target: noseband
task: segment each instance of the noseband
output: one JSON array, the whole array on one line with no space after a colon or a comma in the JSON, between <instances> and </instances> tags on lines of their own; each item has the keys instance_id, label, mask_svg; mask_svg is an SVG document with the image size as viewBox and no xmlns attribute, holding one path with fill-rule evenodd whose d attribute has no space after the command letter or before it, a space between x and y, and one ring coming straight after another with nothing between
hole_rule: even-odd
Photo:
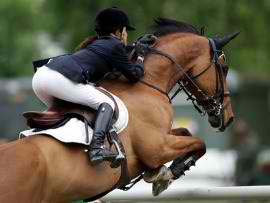
<instances>
[{"instance_id":1,"label":"noseband","mask_svg":"<svg viewBox=\"0 0 270 203\"><path fill-rule=\"evenodd\" d=\"M147 47L147 51L145 52L163 56L167 58L181 71L185 78L177 80L177 83L179 86L175 93L170 97L168 91L164 91L157 87L142 80L140 82L154 89L167 96L171 104L173 99L177 95L183 90L188 97L187 100L191 100L195 108L201 115L205 115L206 113L210 116L214 116L219 118L221 122L219 128L218 126L219 131L224 131L226 126L224 122L224 108L227 107L223 105L224 97L231 94L228 92L224 92L224 75L223 64L219 63L218 57L223 54L222 50L218 50L215 43L214 39L208 38L211 49L213 53L212 63L206 68L201 72L195 76L193 76L185 72L181 65L171 56L165 53L151 47ZM214 63L216 71L216 92L214 96L209 96L196 84L195 80L205 73ZM196 90L196 94L192 94L187 88L187 86L191 87ZM197 95L197 97L194 96Z\"/></svg>"}]
</instances>

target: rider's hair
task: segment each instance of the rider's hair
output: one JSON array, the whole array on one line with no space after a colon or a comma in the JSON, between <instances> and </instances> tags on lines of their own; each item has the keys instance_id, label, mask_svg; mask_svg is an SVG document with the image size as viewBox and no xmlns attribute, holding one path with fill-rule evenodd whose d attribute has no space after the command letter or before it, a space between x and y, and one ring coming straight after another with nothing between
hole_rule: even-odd
<instances>
[{"instance_id":1,"label":"rider's hair","mask_svg":"<svg viewBox=\"0 0 270 203\"><path fill-rule=\"evenodd\" d=\"M95 30L98 36L107 36L111 34L111 33L115 34L117 30L123 31L121 30L123 30L123 26L118 26L113 28L107 29L100 29L96 28Z\"/></svg>"},{"instance_id":2,"label":"rider's hair","mask_svg":"<svg viewBox=\"0 0 270 203\"><path fill-rule=\"evenodd\" d=\"M84 49L85 48L90 44L95 41L98 37L96 36L89 36L81 42L76 49L77 50Z\"/></svg>"},{"instance_id":3,"label":"rider's hair","mask_svg":"<svg viewBox=\"0 0 270 203\"><path fill-rule=\"evenodd\" d=\"M86 48L86 47L97 39L98 39L99 36L107 36L111 34L115 34L117 30L118 30L122 31L123 29L122 25L121 27L117 27L109 30L101 30L95 29L95 30L97 34L96 36L90 36L83 40L76 49L77 50L83 49Z\"/></svg>"}]
</instances>

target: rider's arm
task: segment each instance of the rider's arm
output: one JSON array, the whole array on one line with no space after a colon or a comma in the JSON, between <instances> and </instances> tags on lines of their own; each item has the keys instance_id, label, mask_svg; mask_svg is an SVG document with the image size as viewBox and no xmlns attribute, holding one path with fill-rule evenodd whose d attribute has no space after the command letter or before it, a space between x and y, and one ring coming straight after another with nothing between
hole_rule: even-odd
<instances>
[{"instance_id":1,"label":"rider's arm","mask_svg":"<svg viewBox=\"0 0 270 203\"><path fill-rule=\"evenodd\" d=\"M141 77L143 77L144 74L143 59L142 57L138 57L137 61L134 64L129 62L128 57L128 55L125 47L124 44L120 43L114 47L114 48L112 52L112 65L126 77L129 81L134 82L138 82Z\"/></svg>"}]
</instances>

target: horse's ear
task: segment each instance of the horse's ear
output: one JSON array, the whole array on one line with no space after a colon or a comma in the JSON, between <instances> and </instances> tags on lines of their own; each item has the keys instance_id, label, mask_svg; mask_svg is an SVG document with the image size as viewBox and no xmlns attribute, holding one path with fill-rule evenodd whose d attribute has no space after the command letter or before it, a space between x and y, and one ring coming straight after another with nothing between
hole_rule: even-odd
<instances>
[{"instance_id":1,"label":"horse's ear","mask_svg":"<svg viewBox=\"0 0 270 203\"><path fill-rule=\"evenodd\" d=\"M237 37L240 33L239 31L237 32L235 32L226 36L222 38L217 38L215 39L216 43L217 49L221 50L222 48L232 40Z\"/></svg>"}]
</instances>

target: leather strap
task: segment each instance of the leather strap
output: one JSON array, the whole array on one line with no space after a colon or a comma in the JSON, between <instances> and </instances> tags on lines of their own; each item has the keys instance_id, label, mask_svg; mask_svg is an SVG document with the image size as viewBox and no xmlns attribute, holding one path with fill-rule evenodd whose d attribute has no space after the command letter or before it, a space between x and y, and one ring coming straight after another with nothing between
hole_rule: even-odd
<instances>
[{"instance_id":1,"label":"leather strap","mask_svg":"<svg viewBox=\"0 0 270 203\"><path fill-rule=\"evenodd\" d=\"M119 179L115 185L112 188L97 195L96 195L93 197L83 200L85 202L93 201L99 199L115 189L120 188L121 188L126 185L130 183L130 180L128 170L127 159L124 159L122 163L121 164L121 174ZM123 145L118 136L115 132L111 132L111 135L112 139L116 140L118 143L120 147L122 152L125 154L124 146Z\"/></svg>"},{"instance_id":2,"label":"leather strap","mask_svg":"<svg viewBox=\"0 0 270 203\"><path fill-rule=\"evenodd\" d=\"M111 123L115 123L119 117L119 109L117 103L112 95L107 91L102 88L98 87L95 87L95 88L107 96L114 102L115 106L115 107L113 118L113 122Z\"/></svg>"}]
</instances>

